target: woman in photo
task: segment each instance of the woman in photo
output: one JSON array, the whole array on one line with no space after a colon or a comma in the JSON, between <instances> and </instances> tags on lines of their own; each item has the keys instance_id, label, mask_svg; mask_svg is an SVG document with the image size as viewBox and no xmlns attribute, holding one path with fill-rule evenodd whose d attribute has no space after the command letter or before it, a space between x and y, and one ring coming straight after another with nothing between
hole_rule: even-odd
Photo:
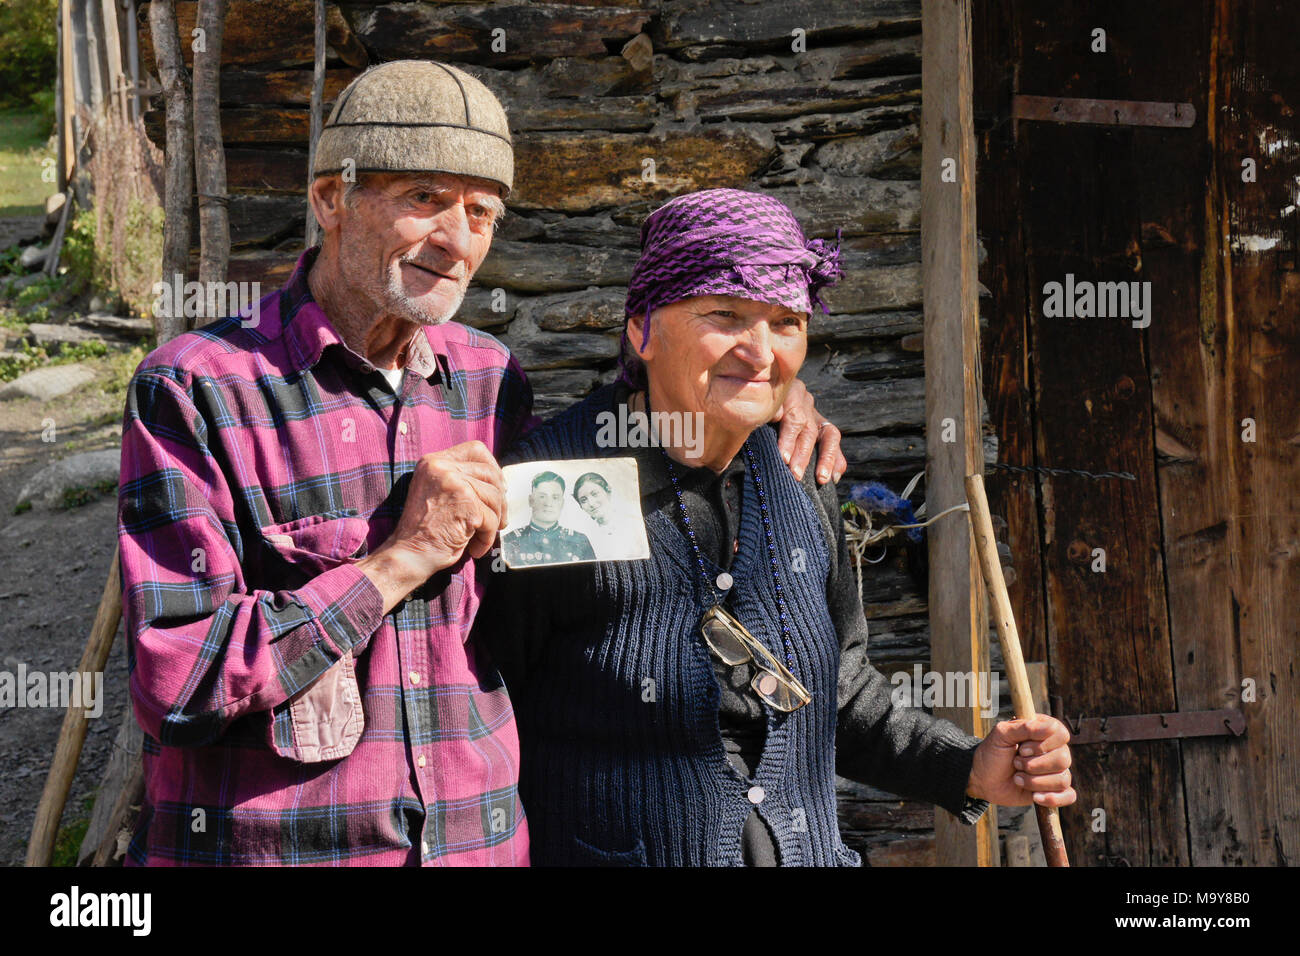
<instances>
[{"instance_id":1,"label":"woman in photo","mask_svg":"<svg viewBox=\"0 0 1300 956\"><path fill-rule=\"evenodd\" d=\"M625 560L639 557L639 542L636 537L629 535L627 527L617 519L610 486L603 476L595 472L587 472L579 477L574 484L573 496L581 509L595 524L595 530L588 530L587 535L598 560Z\"/></svg>"},{"instance_id":2,"label":"woman in photo","mask_svg":"<svg viewBox=\"0 0 1300 956\"><path fill-rule=\"evenodd\" d=\"M785 465L770 423L805 361L809 320L820 290L840 277L838 247L806 238L789 209L773 197L723 188L676 197L648 217L627 296L623 376L529 434L508 462L635 456L651 557L492 574L477 630L492 652L514 701L521 741L521 796L530 826L532 862L541 865L860 865L860 857L842 843L837 822L835 774L940 805L969 825L996 803L1029 804L1034 790L1051 806L1072 803L1066 729L1050 717L1001 724L984 742L923 711L892 703L890 685L866 658L867 632L833 482L818 488L810 471L797 481ZM620 448L597 442L598 417L613 412L701 415L703 444ZM606 513L597 481L587 480L587 512ZM1030 749L1019 769L1011 765L1022 740Z\"/></svg>"}]
</instances>

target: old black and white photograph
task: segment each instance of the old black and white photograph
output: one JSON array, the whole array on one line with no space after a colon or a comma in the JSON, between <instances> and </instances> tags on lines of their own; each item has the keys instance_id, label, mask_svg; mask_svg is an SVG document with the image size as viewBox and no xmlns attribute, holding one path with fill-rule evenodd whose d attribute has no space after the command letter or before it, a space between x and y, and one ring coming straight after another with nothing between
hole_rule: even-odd
<instances>
[{"instance_id":1,"label":"old black and white photograph","mask_svg":"<svg viewBox=\"0 0 1300 956\"><path fill-rule=\"evenodd\" d=\"M596 561L635 560L650 556L640 504L637 468L634 458L614 458L526 463L502 469L507 482L509 524L501 531L501 552L508 569Z\"/></svg>"}]
</instances>

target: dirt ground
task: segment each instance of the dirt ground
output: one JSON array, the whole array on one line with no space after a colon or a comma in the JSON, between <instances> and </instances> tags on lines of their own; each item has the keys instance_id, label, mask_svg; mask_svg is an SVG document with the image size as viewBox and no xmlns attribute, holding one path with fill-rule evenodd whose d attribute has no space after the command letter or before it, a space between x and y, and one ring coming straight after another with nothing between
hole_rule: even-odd
<instances>
[{"instance_id":1,"label":"dirt ground","mask_svg":"<svg viewBox=\"0 0 1300 956\"><path fill-rule=\"evenodd\" d=\"M72 452L117 447L120 440L121 399L93 383L78 392L44 404L30 400L0 402L0 669L15 674L20 661L30 672L75 671L100 599L115 545L115 498L106 495L72 510L13 512L21 485L41 467ZM0 708L0 865L21 865L63 717L61 708ZM78 772L62 821L65 826L88 814L86 802L100 782L127 698L124 644L120 627L104 677L105 702L102 717L92 720ZM56 442L41 441L42 421L49 417L57 422ZM107 376L107 363L94 360L83 363Z\"/></svg>"}]
</instances>

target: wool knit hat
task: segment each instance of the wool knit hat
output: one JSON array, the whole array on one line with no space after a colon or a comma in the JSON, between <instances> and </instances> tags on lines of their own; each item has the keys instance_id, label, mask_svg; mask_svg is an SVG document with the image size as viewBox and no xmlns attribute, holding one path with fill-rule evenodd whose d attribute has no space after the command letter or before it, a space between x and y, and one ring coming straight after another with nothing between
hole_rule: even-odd
<instances>
[{"instance_id":1,"label":"wool knit hat","mask_svg":"<svg viewBox=\"0 0 1300 956\"><path fill-rule=\"evenodd\" d=\"M392 61L367 70L344 88L320 134L312 176L332 175L343 171L349 158L354 172L441 172L493 180L509 191L513 183L513 153L505 110L491 91L479 81L458 68L431 61Z\"/></svg>"}]
</instances>

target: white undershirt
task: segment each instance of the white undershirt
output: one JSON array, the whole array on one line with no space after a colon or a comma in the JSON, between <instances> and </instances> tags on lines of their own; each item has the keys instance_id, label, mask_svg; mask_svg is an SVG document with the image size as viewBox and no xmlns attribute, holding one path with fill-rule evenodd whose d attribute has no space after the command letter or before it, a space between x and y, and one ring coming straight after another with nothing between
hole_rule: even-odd
<instances>
[{"instance_id":1,"label":"white undershirt","mask_svg":"<svg viewBox=\"0 0 1300 956\"><path fill-rule=\"evenodd\" d=\"M383 368L376 369L383 374L390 384L391 388L395 393L399 391L400 386L404 373L404 368L389 369Z\"/></svg>"}]
</instances>

